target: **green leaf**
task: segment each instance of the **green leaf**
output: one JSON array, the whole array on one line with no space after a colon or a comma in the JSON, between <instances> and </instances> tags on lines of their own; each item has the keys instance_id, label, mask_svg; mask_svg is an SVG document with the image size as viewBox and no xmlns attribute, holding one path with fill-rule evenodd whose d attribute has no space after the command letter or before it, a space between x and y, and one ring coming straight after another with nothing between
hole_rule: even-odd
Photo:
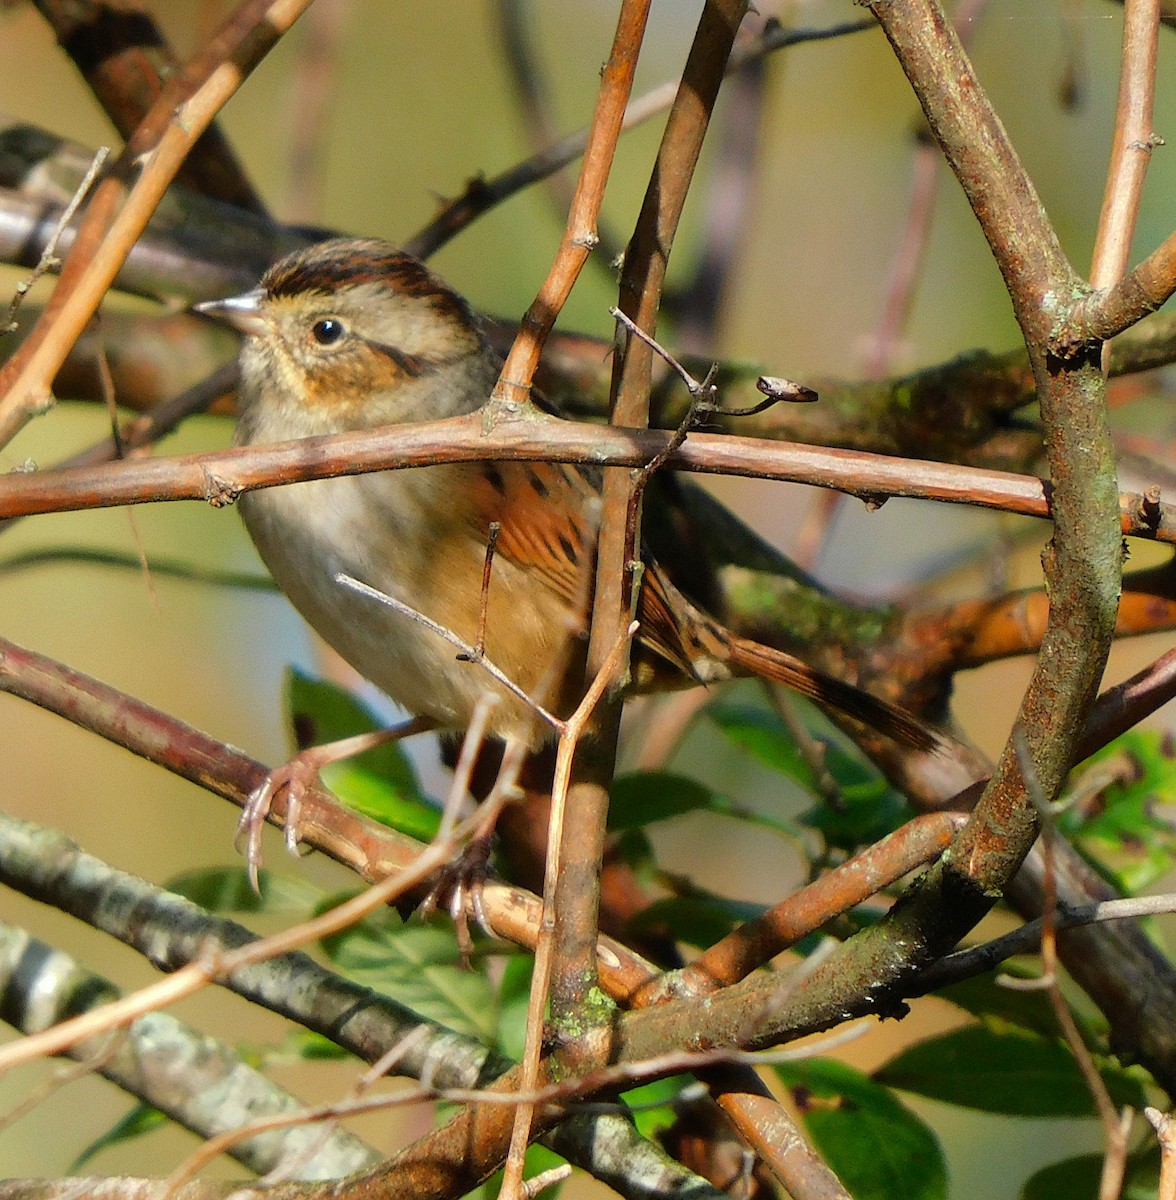
<instances>
[{"instance_id":1,"label":"green leaf","mask_svg":"<svg viewBox=\"0 0 1176 1200\"><path fill-rule=\"evenodd\" d=\"M860 846L874 843L895 830L914 814L903 796L888 785L874 767L859 756L848 754L835 744L830 744L826 758L826 765L838 787L836 799L824 801L798 816L799 821L821 832L829 844L848 853L856 851Z\"/></svg>"},{"instance_id":2,"label":"green leaf","mask_svg":"<svg viewBox=\"0 0 1176 1200\"><path fill-rule=\"evenodd\" d=\"M956 1005L998 1033L1013 1028L1052 1038L1058 1035L1057 1020L1047 994L1041 989L1024 990L1001 986L992 973L966 979L935 991L935 997ZM1011 973L1014 968L1008 962L1001 967L1005 973Z\"/></svg>"},{"instance_id":3,"label":"green leaf","mask_svg":"<svg viewBox=\"0 0 1176 1200\"><path fill-rule=\"evenodd\" d=\"M818 782L810 765L798 751L792 735L778 714L770 709L749 704L724 702L707 707L706 714L732 743L744 749L764 765L800 783L807 791L818 791Z\"/></svg>"},{"instance_id":4,"label":"green leaf","mask_svg":"<svg viewBox=\"0 0 1176 1200\"><path fill-rule=\"evenodd\" d=\"M716 797L711 790L696 780L669 772L644 772L618 776L611 788L607 828L614 832L642 827L693 811L714 809Z\"/></svg>"},{"instance_id":5,"label":"green leaf","mask_svg":"<svg viewBox=\"0 0 1176 1200\"><path fill-rule=\"evenodd\" d=\"M947 1194L947 1168L940 1144L932 1130L887 1089L849 1066L830 1059L809 1059L774 1066L777 1076L789 1088L812 1141L855 1200L944 1200Z\"/></svg>"},{"instance_id":6,"label":"green leaf","mask_svg":"<svg viewBox=\"0 0 1176 1200\"><path fill-rule=\"evenodd\" d=\"M254 892L250 885L243 865L193 870L174 877L166 884L167 889L214 913L235 912L239 913L278 912L305 914L320 898L321 892L297 876L276 875L263 869L259 874L259 892Z\"/></svg>"},{"instance_id":7,"label":"green leaf","mask_svg":"<svg viewBox=\"0 0 1176 1200\"><path fill-rule=\"evenodd\" d=\"M1036 1172L1026 1183L1021 1194L1023 1200L1097 1200L1103 1159L1101 1155L1083 1155L1054 1163Z\"/></svg>"},{"instance_id":8,"label":"green leaf","mask_svg":"<svg viewBox=\"0 0 1176 1200\"><path fill-rule=\"evenodd\" d=\"M629 828L617 834L612 849L638 876L640 881L648 883L655 873L656 859L653 843L643 830L636 828Z\"/></svg>"},{"instance_id":9,"label":"green leaf","mask_svg":"<svg viewBox=\"0 0 1176 1200\"><path fill-rule=\"evenodd\" d=\"M608 828L615 832L626 832L694 811L704 811L772 829L789 838L798 839L802 833L793 822L753 811L733 803L729 798L712 790L697 780L670 772L644 772L620 776L614 782L610 798Z\"/></svg>"},{"instance_id":10,"label":"green leaf","mask_svg":"<svg viewBox=\"0 0 1176 1200\"><path fill-rule=\"evenodd\" d=\"M1176 761L1169 737L1160 731L1137 729L1123 735L1079 767L1077 778L1088 781L1103 769L1112 781L1099 794L1096 810L1082 804L1069 809L1059 821L1061 828L1106 871L1119 888L1129 894L1139 894L1171 870L1176 858L1176 812L1169 799L1176 794Z\"/></svg>"},{"instance_id":11,"label":"green leaf","mask_svg":"<svg viewBox=\"0 0 1176 1200\"><path fill-rule=\"evenodd\" d=\"M299 1028L294 1028L288 1032L277 1049L266 1055L266 1064L300 1062L334 1061L354 1058L351 1053L317 1032Z\"/></svg>"},{"instance_id":12,"label":"green leaf","mask_svg":"<svg viewBox=\"0 0 1176 1200\"><path fill-rule=\"evenodd\" d=\"M998 1032L982 1026L970 1026L921 1042L905 1051L873 1075L878 1082L958 1106L1005 1115L1048 1118L1093 1116L1094 1104L1073 1055L1063 1041L1017 1032ZM1129 1104L1139 1108L1147 1101L1139 1080L1121 1069L1107 1066L1099 1070L1117 1106Z\"/></svg>"},{"instance_id":13,"label":"green leaf","mask_svg":"<svg viewBox=\"0 0 1176 1200\"><path fill-rule=\"evenodd\" d=\"M390 741L350 758L326 765L321 772L323 781L349 808L421 841L429 841L437 833L441 813L423 797L413 767L398 742ZM318 745L385 728L369 709L344 689L292 669L287 675L287 708L301 745Z\"/></svg>"},{"instance_id":14,"label":"green leaf","mask_svg":"<svg viewBox=\"0 0 1176 1200\"><path fill-rule=\"evenodd\" d=\"M630 1107L634 1123L638 1131L646 1138L653 1138L660 1132L671 1127L677 1119L677 1103L684 1089L695 1085L694 1079L689 1076L679 1075L664 1078L632 1089L622 1094L621 1100Z\"/></svg>"},{"instance_id":15,"label":"green leaf","mask_svg":"<svg viewBox=\"0 0 1176 1200\"><path fill-rule=\"evenodd\" d=\"M880 773L859 754L847 751L839 742L822 738L824 766L839 790L836 801L823 800L798 818L801 823L820 831L831 846L851 852L886 835L911 817L912 811L902 795L889 786ZM707 714L731 741L742 747L768 767L788 777L816 796L822 791L811 764L798 752L792 735L778 714L769 709L746 704L720 703L707 708Z\"/></svg>"},{"instance_id":16,"label":"green leaf","mask_svg":"<svg viewBox=\"0 0 1176 1200\"><path fill-rule=\"evenodd\" d=\"M454 931L416 923L406 924L391 910L385 910L322 942L323 948L331 962L351 978L386 995L423 1016L478 1039L486 1045L493 1044L498 1018L495 995L484 974L463 964ZM324 908L338 903L343 897L334 897Z\"/></svg>"},{"instance_id":17,"label":"green leaf","mask_svg":"<svg viewBox=\"0 0 1176 1200\"><path fill-rule=\"evenodd\" d=\"M1104 1159L1102 1155L1083 1155L1051 1164L1035 1173L1026 1183L1021 1195L1021 1200L1097 1200ZM1155 1200L1158 1188L1160 1161L1158 1148L1152 1145L1145 1153L1135 1156L1128 1163L1119 1200Z\"/></svg>"},{"instance_id":18,"label":"green leaf","mask_svg":"<svg viewBox=\"0 0 1176 1200\"><path fill-rule=\"evenodd\" d=\"M109 1130L84 1148L71 1165L68 1172L75 1175L100 1152L110 1147L139 1138L167 1123L168 1119L162 1112L148 1105L137 1104Z\"/></svg>"}]
</instances>

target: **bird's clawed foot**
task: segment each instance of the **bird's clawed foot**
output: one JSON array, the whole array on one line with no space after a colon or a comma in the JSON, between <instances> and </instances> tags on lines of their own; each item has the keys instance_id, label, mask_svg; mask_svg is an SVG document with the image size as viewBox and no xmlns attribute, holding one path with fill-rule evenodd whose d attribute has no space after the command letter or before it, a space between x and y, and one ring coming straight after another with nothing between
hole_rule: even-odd
<instances>
[{"instance_id":1,"label":"bird's clawed foot","mask_svg":"<svg viewBox=\"0 0 1176 1200\"><path fill-rule=\"evenodd\" d=\"M244 806L237 826L235 844L244 854L249 881L254 891L259 892L258 872L262 862L261 833L276 798L285 793L286 814L284 824L286 845L290 853L297 855L298 851L302 799L307 789L316 783L323 760L316 748L297 754L285 764L269 772L260 785L251 792Z\"/></svg>"},{"instance_id":2,"label":"bird's clawed foot","mask_svg":"<svg viewBox=\"0 0 1176 1200\"><path fill-rule=\"evenodd\" d=\"M489 938L497 937L490 925L484 902L484 885L490 874L489 862L492 831L472 838L455 859L443 869L417 910L422 919L427 919L435 911L446 910L453 922L462 959L468 962L473 950L469 926L470 918Z\"/></svg>"},{"instance_id":3,"label":"bird's clawed foot","mask_svg":"<svg viewBox=\"0 0 1176 1200\"><path fill-rule=\"evenodd\" d=\"M431 718L417 717L388 729L373 731L306 749L293 756L286 764L271 771L248 796L238 823L235 843L240 850L243 846L249 880L254 892L258 891L258 871L262 862L261 832L278 796L285 792L285 841L290 852L297 855L300 838L300 819L303 796L316 785L322 767L360 754L384 744L433 729L436 724Z\"/></svg>"}]
</instances>

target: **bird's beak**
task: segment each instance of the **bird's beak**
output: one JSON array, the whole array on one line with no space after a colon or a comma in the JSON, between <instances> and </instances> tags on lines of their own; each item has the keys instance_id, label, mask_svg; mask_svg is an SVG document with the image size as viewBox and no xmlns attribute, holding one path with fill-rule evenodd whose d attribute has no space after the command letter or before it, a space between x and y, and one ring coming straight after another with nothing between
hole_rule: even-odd
<instances>
[{"instance_id":1,"label":"bird's beak","mask_svg":"<svg viewBox=\"0 0 1176 1200\"><path fill-rule=\"evenodd\" d=\"M202 302L192 306L194 311L203 315L223 321L245 334L263 334L268 330L268 324L260 306L265 294L258 288L240 295L219 300Z\"/></svg>"}]
</instances>

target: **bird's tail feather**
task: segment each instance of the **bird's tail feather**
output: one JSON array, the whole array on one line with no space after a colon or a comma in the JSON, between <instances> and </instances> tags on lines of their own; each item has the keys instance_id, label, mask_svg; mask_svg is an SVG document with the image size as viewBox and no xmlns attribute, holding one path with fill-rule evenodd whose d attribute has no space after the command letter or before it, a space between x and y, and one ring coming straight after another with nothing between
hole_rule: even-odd
<instances>
[{"instance_id":1,"label":"bird's tail feather","mask_svg":"<svg viewBox=\"0 0 1176 1200\"><path fill-rule=\"evenodd\" d=\"M907 711L880 699L859 688L815 670L800 660L782 651L745 638L732 637L728 643L729 663L736 673L750 673L781 684L817 702L826 704L899 742L919 750L930 751L941 746L942 740L928 725Z\"/></svg>"}]
</instances>

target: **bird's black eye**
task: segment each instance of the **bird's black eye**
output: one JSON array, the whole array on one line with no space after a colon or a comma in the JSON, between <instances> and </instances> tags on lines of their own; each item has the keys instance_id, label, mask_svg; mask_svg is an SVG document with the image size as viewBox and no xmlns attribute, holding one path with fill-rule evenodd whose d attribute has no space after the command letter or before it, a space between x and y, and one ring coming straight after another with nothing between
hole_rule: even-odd
<instances>
[{"instance_id":1,"label":"bird's black eye","mask_svg":"<svg viewBox=\"0 0 1176 1200\"><path fill-rule=\"evenodd\" d=\"M347 332L346 327L343 322L336 318L324 318L315 322L311 328L311 335L317 343L323 346L329 346L337 343Z\"/></svg>"}]
</instances>

